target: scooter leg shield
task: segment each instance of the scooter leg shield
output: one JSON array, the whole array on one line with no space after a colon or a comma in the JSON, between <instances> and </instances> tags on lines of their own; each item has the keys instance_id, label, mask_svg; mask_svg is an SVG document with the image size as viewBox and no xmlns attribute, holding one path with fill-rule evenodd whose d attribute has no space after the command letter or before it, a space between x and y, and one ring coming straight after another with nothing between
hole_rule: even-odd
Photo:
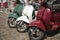
<instances>
[{"instance_id":1,"label":"scooter leg shield","mask_svg":"<svg viewBox=\"0 0 60 40\"><path fill-rule=\"evenodd\" d=\"M21 20L27 22L25 23L30 23L27 17L25 16L20 16L19 19L18 17L16 21L20 21Z\"/></svg>"},{"instance_id":2,"label":"scooter leg shield","mask_svg":"<svg viewBox=\"0 0 60 40\"><path fill-rule=\"evenodd\" d=\"M35 21L29 24L29 27L34 27L35 26L44 31L46 31L46 29L42 21L38 20L36 21Z\"/></svg>"}]
</instances>

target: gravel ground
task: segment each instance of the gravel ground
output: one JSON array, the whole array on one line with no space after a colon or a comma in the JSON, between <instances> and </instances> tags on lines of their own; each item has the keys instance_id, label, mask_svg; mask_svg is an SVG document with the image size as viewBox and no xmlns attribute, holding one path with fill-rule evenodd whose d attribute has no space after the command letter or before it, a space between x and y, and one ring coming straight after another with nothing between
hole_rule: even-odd
<instances>
[{"instance_id":1,"label":"gravel ground","mask_svg":"<svg viewBox=\"0 0 60 40\"><path fill-rule=\"evenodd\" d=\"M17 32L15 28L9 28L7 24L7 20L8 14L3 14L5 13L1 14L0 12L0 40L29 40L29 37L27 32L25 33L21 33ZM60 40L60 33L59 33L55 35L54 36L45 38L45 40Z\"/></svg>"}]
</instances>

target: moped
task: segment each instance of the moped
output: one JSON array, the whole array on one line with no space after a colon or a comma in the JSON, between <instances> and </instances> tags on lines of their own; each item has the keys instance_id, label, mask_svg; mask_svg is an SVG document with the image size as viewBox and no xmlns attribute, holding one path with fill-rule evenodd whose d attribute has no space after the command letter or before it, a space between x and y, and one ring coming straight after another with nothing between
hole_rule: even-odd
<instances>
[{"instance_id":1,"label":"moped","mask_svg":"<svg viewBox=\"0 0 60 40\"><path fill-rule=\"evenodd\" d=\"M8 25L10 28L14 28L16 25L16 19L21 16L22 16L23 4L23 3L18 0L17 0L16 4L17 3L15 8L12 14L11 12L8 17Z\"/></svg>"},{"instance_id":2,"label":"moped","mask_svg":"<svg viewBox=\"0 0 60 40\"><path fill-rule=\"evenodd\" d=\"M51 32L49 33L53 32L58 28L60 28L60 1L58 0L54 1L52 0L52 2L50 1L45 2L48 4L44 4L44 3L41 5L39 10L38 11L37 15L36 20L30 23L29 25L29 29L28 29L30 40L43 40L43 39L47 32L48 33Z\"/></svg>"},{"instance_id":3,"label":"moped","mask_svg":"<svg viewBox=\"0 0 60 40\"><path fill-rule=\"evenodd\" d=\"M29 23L35 20L36 16L37 9L35 8L39 8L36 6L40 6L39 5L36 1L34 5L32 4L31 3L26 5L23 10L22 16L21 16L16 20L17 24L16 22L17 25L16 28L18 32L25 32L28 28ZM31 2L31 1L30 0L30 2Z\"/></svg>"},{"instance_id":4,"label":"moped","mask_svg":"<svg viewBox=\"0 0 60 40\"><path fill-rule=\"evenodd\" d=\"M21 15L18 19L17 17L16 24L16 28L18 32L25 32L27 29L28 24L33 21L35 17L34 8L32 5L26 5L23 10L22 15L22 17Z\"/></svg>"}]
</instances>

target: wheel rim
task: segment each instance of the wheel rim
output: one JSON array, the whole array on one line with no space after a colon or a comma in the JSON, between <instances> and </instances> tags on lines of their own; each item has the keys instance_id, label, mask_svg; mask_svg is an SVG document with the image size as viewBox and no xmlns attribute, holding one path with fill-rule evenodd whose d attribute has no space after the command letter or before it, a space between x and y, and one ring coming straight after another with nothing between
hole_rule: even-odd
<instances>
[{"instance_id":1,"label":"wheel rim","mask_svg":"<svg viewBox=\"0 0 60 40\"><path fill-rule=\"evenodd\" d=\"M14 18L10 18L9 21L9 25L13 27L16 25L15 19Z\"/></svg>"},{"instance_id":2,"label":"wheel rim","mask_svg":"<svg viewBox=\"0 0 60 40\"><path fill-rule=\"evenodd\" d=\"M22 24L20 24L21 22L17 25L18 31L25 31L27 28L27 23L26 25L23 21Z\"/></svg>"},{"instance_id":3,"label":"wheel rim","mask_svg":"<svg viewBox=\"0 0 60 40\"><path fill-rule=\"evenodd\" d=\"M32 29L31 33L31 37L34 39L36 39L40 38L42 33L40 31L38 28L34 28L36 29Z\"/></svg>"}]
</instances>

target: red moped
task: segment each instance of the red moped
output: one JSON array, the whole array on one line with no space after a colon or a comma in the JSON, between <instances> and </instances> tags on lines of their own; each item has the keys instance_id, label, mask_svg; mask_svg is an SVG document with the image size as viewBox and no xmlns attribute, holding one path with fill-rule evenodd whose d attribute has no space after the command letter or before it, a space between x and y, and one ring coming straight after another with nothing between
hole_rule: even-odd
<instances>
[{"instance_id":1,"label":"red moped","mask_svg":"<svg viewBox=\"0 0 60 40\"><path fill-rule=\"evenodd\" d=\"M29 31L28 29L30 40L42 40L44 37L46 32L48 31L54 31L58 28L60 28L60 10L59 12L60 8L60 1L59 0L53 1L54 0L50 1L47 1L46 4L44 3L41 5L39 10L38 11L37 15L36 20L30 23L29 26ZM48 33L49 33L50 32L48 32Z\"/></svg>"}]
</instances>

